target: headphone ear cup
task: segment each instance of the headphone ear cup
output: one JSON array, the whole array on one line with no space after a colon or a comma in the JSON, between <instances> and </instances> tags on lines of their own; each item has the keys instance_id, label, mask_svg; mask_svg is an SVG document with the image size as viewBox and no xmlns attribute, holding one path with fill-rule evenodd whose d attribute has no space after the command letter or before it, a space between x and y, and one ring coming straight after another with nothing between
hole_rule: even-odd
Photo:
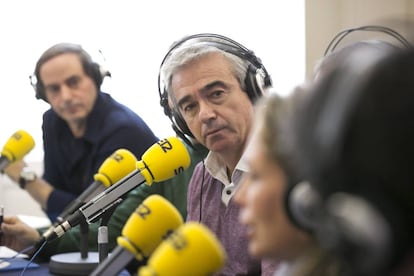
<instances>
[{"instance_id":1,"label":"headphone ear cup","mask_svg":"<svg viewBox=\"0 0 414 276\"><path fill-rule=\"evenodd\" d=\"M323 247L339 255L347 264L368 275L372 275L372 270L377 268L383 266L385 261L389 259L389 255L392 251L391 227L381 213L365 199L354 195L342 192L332 194L325 200L309 182L304 181L290 187L286 193L286 205L287 213L293 223L305 230L311 232L316 236Z\"/></svg>"},{"instance_id":2,"label":"headphone ear cup","mask_svg":"<svg viewBox=\"0 0 414 276\"><path fill-rule=\"evenodd\" d=\"M245 80L246 91L252 103L255 103L257 99L261 97L263 95L263 91L261 86L258 82L258 73L259 75L258 70L254 65L250 64L247 69Z\"/></svg>"},{"instance_id":3,"label":"headphone ear cup","mask_svg":"<svg viewBox=\"0 0 414 276\"><path fill-rule=\"evenodd\" d=\"M38 86L40 85L37 85L34 87L35 91L35 95L36 99L41 99L47 101L45 97L44 98L44 93L42 89Z\"/></svg>"},{"instance_id":4,"label":"headphone ear cup","mask_svg":"<svg viewBox=\"0 0 414 276\"><path fill-rule=\"evenodd\" d=\"M34 88L35 92L35 95L36 99L41 99L46 101L45 94L45 93L42 86L39 82L35 82L37 83L31 83L33 88Z\"/></svg>"},{"instance_id":5,"label":"headphone ear cup","mask_svg":"<svg viewBox=\"0 0 414 276\"><path fill-rule=\"evenodd\" d=\"M98 89L99 89L103 81L103 79L105 76L101 69L100 65L98 63L92 62L90 67L90 71L89 73L91 77L94 81Z\"/></svg>"},{"instance_id":6,"label":"headphone ear cup","mask_svg":"<svg viewBox=\"0 0 414 276\"><path fill-rule=\"evenodd\" d=\"M40 86L41 86L35 73L34 73L30 75L29 76L30 84L34 90L35 91L35 95L36 99L42 99L46 101L46 100L44 96L44 92Z\"/></svg>"},{"instance_id":7,"label":"headphone ear cup","mask_svg":"<svg viewBox=\"0 0 414 276\"><path fill-rule=\"evenodd\" d=\"M290 218L292 222L302 229L309 232L313 232L316 223L321 220L322 213L322 200L320 195L312 186L308 181L303 181L296 184L290 186L286 192L285 197L285 202L287 213Z\"/></svg>"},{"instance_id":8,"label":"headphone ear cup","mask_svg":"<svg viewBox=\"0 0 414 276\"><path fill-rule=\"evenodd\" d=\"M168 95L166 91L164 90L162 94L160 94L160 104L163 109L165 115L169 117L171 120L172 114L172 112L168 104Z\"/></svg>"},{"instance_id":9,"label":"headphone ear cup","mask_svg":"<svg viewBox=\"0 0 414 276\"><path fill-rule=\"evenodd\" d=\"M87 75L89 75L94 81L98 90L99 90L102 84L105 77L111 77L111 73L99 64L95 62L92 62L86 65Z\"/></svg>"},{"instance_id":10,"label":"headphone ear cup","mask_svg":"<svg viewBox=\"0 0 414 276\"><path fill-rule=\"evenodd\" d=\"M374 275L381 270L378 269L389 265L390 256L392 252L392 231L390 225L382 213L365 198L355 195L343 192L339 192L331 195L326 199L327 221L331 227L322 226L319 235L325 247L332 249L343 259L357 271L362 272L363 275Z\"/></svg>"},{"instance_id":11,"label":"headphone ear cup","mask_svg":"<svg viewBox=\"0 0 414 276\"><path fill-rule=\"evenodd\" d=\"M160 100L160 104L164 110L164 114L169 117L172 122L172 126L175 132L181 137L185 137L185 135L187 135L193 138L194 138L193 134L192 134L184 120L179 112L177 112L171 109L168 103L168 96L167 91L164 90L163 94L161 96Z\"/></svg>"},{"instance_id":12,"label":"headphone ear cup","mask_svg":"<svg viewBox=\"0 0 414 276\"><path fill-rule=\"evenodd\" d=\"M179 131L180 132L193 138L194 138L193 134L192 134L184 120L179 112L172 110L172 120L174 125Z\"/></svg>"}]
</instances>

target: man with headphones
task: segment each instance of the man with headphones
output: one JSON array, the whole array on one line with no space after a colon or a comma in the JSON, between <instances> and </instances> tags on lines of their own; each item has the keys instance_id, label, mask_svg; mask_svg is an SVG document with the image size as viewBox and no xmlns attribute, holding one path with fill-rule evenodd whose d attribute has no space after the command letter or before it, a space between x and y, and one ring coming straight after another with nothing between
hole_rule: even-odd
<instances>
[{"instance_id":1,"label":"man with headphones","mask_svg":"<svg viewBox=\"0 0 414 276\"><path fill-rule=\"evenodd\" d=\"M196 141L210 150L207 157L195 167L187 192L187 221L199 221L211 229L217 236L224 247L229 259L224 267L218 275L271 275L276 268L276 264L267 264L249 256L247 248L246 230L238 221L238 207L233 201L232 197L246 168L242 159L248 134L252 125L254 103L271 85L270 77L259 59L249 50L240 44L224 36L206 33L188 36L174 44L168 52L162 62L159 77L159 91L162 105L166 114L171 120L176 133L190 144Z\"/></svg>"},{"instance_id":2,"label":"man with headphones","mask_svg":"<svg viewBox=\"0 0 414 276\"><path fill-rule=\"evenodd\" d=\"M104 77L109 75L109 72L102 72L101 68L80 45L68 43L59 43L46 50L36 63L34 74L31 78L36 94L36 98L41 99L50 104L51 108L44 113L42 126L44 154L44 172L42 177L29 180L22 178L21 172L24 166L23 161L7 168L6 173L38 202L52 222L62 212L64 208L87 188L93 181L93 176L98 170L103 161L119 148L126 148L139 158L146 149L156 142L157 138L141 117L125 106L115 101L110 95L99 90Z\"/></svg>"}]
</instances>

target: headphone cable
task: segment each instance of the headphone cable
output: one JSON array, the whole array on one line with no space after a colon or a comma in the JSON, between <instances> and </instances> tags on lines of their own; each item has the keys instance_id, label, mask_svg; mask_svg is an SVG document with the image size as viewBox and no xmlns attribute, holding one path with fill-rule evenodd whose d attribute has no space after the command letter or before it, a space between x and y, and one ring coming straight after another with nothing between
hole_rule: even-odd
<instances>
[{"instance_id":1,"label":"headphone cable","mask_svg":"<svg viewBox=\"0 0 414 276\"><path fill-rule=\"evenodd\" d=\"M199 217L199 223L201 223L202 215L202 197L203 189L205 174L205 163L203 158L202 161L203 165L202 176L202 180L200 190L200 196Z\"/></svg>"}]
</instances>

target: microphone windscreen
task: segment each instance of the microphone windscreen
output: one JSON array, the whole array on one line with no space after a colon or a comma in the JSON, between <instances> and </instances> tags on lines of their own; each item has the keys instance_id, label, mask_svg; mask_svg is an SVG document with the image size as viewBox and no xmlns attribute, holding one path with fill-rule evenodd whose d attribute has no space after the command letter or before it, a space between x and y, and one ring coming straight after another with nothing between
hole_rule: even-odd
<instances>
[{"instance_id":1,"label":"microphone windscreen","mask_svg":"<svg viewBox=\"0 0 414 276\"><path fill-rule=\"evenodd\" d=\"M223 268L227 258L225 251L221 244L214 234L205 225L195 222L188 222L180 227L174 232L163 242L159 246L154 252L148 261L147 265L139 269L138 276L149 276L155 275L159 276L174 275L190 275L194 276L201 275L211 275Z\"/></svg>"},{"instance_id":2,"label":"microphone windscreen","mask_svg":"<svg viewBox=\"0 0 414 276\"><path fill-rule=\"evenodd\" d=\"M150 256L157 246L176 229L183 224L183 218L177 209L167 200L161 196L156 194L148 197L138 206L134 213L130 216L122 230L122 236L117 238L118 245L128 250L140 261Z\"/></svg>"},{"instance_id":3,"label":"microphone windscreen","mask_svg":"<svg viewBox=\"0 0 414 276\"><path fill-rule=\"evenodd\" d=\"M98 171L94 176L94 180L98 181L107 187L112 185L136 169L136 164L137 160L133 153L132 153L126 149L118 149L108 158L103 162Z\"/></svg>"},{"instance_id":4,"label":"microphone windscreen","mask_svg":"<svg viewBox=\"0 0 414 276\"><path fill-rule=\"evenodd\" d=\"M187 149L178 137L170 137L159 141L149 148L143 155L141 160L136 163L137 169L139 169L146 180L146 185L151 185L154 181L159 182L169 179L182 172L190 166L191 159Z\"/></svg>"},{"instance_id":5,"label":"microphone windscreen","mask_svg":"<svg viewBox=\"0 0 414 276\"><path fill-rule=\"evenodd\" d=\"M23 130L18 130L11 136L3 147L2 152L1 150L1 155L6 157L10 162L13 162L21 159L34 148L35 142L32 136L27 132Z\"/></svg>"}]
</instances>

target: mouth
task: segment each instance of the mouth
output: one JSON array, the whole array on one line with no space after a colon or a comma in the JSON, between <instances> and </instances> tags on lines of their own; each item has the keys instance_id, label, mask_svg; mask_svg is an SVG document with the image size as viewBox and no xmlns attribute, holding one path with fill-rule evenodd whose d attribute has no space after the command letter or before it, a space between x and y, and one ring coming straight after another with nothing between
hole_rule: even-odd
<instances>
[{"instance_id":1,"label":"mouth","mask_svg":"<svg viewBox=\"0 0 414 276\"><path fill-rule=\"evenodd\" d=\"M243 211L241 211L238 218L239 222L244 226L245 230L245 236L249 239L251 239L253 237L254 231L254 227L253 225L246 216Z\"/></svg>"},{"instance_id":2,"label":"mouth","mask_svg":"<svg viewBox=\"0 0 414 276\"><path fill-rule=\"evenodd\" d=\"M80 108L80 106L75 104L70 104L72 105L68 105L64 106L63 110L68 113L71 114L76 113Z\"/></svg>"},{"instance_id":3,"label":"mouth","mask_svg":"<svg viewBox=\"0 0 414 276\"><path fill-rule=\"evenodd\" d=\"M71 107L67 107L66 110L67 112L71 113L75 113L77 110L76 106L69 106Z\"/></svg>"},{"instance_id":4,"label":"mouth","mask_svg":"<svg viewBox=\"0 0 414 276\"><path fill-rule=\"evenodd\" d=\"M207 132L206 131L205 137L213 136L214 135L218 133L224 129L223 127L221 128L217 128L210 130Z\"/></svg>"}]
</instances>

